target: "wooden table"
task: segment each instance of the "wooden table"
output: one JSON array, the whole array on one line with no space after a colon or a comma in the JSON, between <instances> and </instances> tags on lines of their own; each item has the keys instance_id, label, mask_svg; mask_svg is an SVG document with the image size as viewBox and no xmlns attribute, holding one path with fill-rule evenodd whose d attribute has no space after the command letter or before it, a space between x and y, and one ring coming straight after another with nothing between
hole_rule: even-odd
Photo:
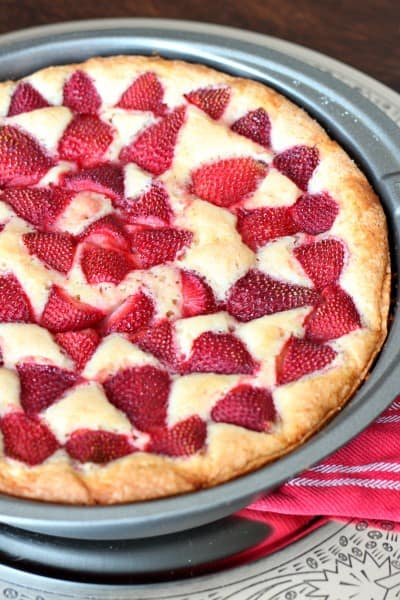
<instances>
[{"instance_id":1,"label":"wooden table","mask_svg":"<svg viewBox=\"0 0 400 600\"><path fill-rule=\"evenodd\" d=\"M282 38L320 51L349 64L385 83L400 92L400 0L316 0L69 0L0 0L0 33L33 26L70 20L118 17L150 17L187 19L210 22L248 29Z\"/></svg>"}]
</instances>

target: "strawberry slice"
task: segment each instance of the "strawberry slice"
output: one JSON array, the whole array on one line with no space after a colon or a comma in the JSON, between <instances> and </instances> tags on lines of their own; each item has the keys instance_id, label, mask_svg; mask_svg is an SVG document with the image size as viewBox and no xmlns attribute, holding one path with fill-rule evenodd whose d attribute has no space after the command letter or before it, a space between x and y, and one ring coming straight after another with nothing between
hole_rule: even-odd
<instances>
[{"instance_id":1,"label":"strawberry slice","mask_svg":"<svg viewBox=\"0 0 400 600\"><path fill-rule=\"evenodd\" d=\"M185 230L180 230L172 228L156 228L152 229L147 229L136 231L131 235L132 247L137 254L142 268L147 269L159 264L163 264L167 262L172 261L181 256L185 247L189 246L193 238L192 232Z\"/></svg>"},{"instance_id":2,"label":"strawberry slice","mask_svg":"<svg viewBox=\"0 0 400 600\"><path fill-rule=\"evenodd\" d=\"M338 338L348 333L361 327L360 317L352 299L348 294L337 285L332 285L323 290L320 300L316 305L312 312L308 315L305 321L306 335L307 339L317 342L322 342Z\"/></svg>"},{"instance_id":3,"label":"strawberry slice","mask_svg":"<svg viewBox=\"0 0 400 600\"><path fill-rule=\"evenodd\" d=\"M298 226L299 231L313 235L319 234L329 230L332 226L339 212L339 207L335 201L328 193L325 192L317 194L305 194L298 199L292 208L292 215L294 220Z\"/></svg>"},{"instance_id":4,"label":"strawberry slice","mask_svg":"<svg viewBox=\"0 0 400 600\"><path fill-rule=\"evenodd\" d=\"M271 393L267 390L262 388L256 388L246 384L240 385L233 389L215 405L211 412L211 417L214 421L228 423L256 431L262 432L266 432L271 430L272 425L276 418L276 413Z\"/></svg>"},{"instance_id":5,"label":"strawberry slice","mask_svg":"<svg viewBox=\"0 0 400 600\"><path fill-rule=\"evenodd\" d=\"M12 412L3 417L0 422L0 426L3 436L4 450L4 454L10 458L21 461L31 466L37 465L43 462L53 454L60 446L50 429L36 418L31 418L21 412Z\"/></svg>"},{"instance_id":6,"label":"strawberry slice","mask_svg":"<svg viewBox=\"0 0 400 600\"><path fill-rule=\"evenodd\" d=\"M177 142L179 131L183 124L185 119L185 107L181 106L169 113L157 122L140 133L132 143L122 149L119 158L125 164L131 162L138 164L143 169L156 175L160 175L170 168L173 162L175 146Z\"/></svg>"},{"instance_id":7,"label":"strawberry slice","mask_svg":"<svg viewBox=\"0 0 400 600\"><path fill-rule=\"evenodd\" d=\"M300 263L307 276L312 280L316 288L322 288L334 283L339 279L344 263L345 253L343 243L337 239L327 238L317 242L304 244L294 249L293 254Z\"/></svg>"},{"instance_id":8,"label":"strawberry slice","mask_svg":"<svg viewBox=\"0 0 400 600\"><path fill-rule=\"evenodd\" d=\"M225 159L215 162L203 165L192 173L192 183L190 187L191 192L202 199L221 207L228 207L241 201L253 193L256 189L262 179L266 176L268 168L266 164L249 157L247 158L239 158Z\"/></svg>"},{"instance_id":9,"label":"strawberry slice","mask_svg":"<svg viewBox=\"0 0 400 600\"><path fill-rule=\"evenodd\" d=\"M230 290L227 302L227 309L230 314L240 321L246 322L265 315L309 305L315 305L319 299L319 294L313 289L288 283L280 282L261 272L255 270L251 270L234 284Z\"/></svg>"},{"instance_id":10,"label":"strawberry slice","mask_svg":"<svg viewBox=\"0 0 400 600\"><path fill-rule=\"evenodd\" d=\"M18 216L32 224L38 227L44 228L52 225L70 202L73 196L71 192L57 188L9 188L4 191L0 199L10 205Z\"/></svg>"},{"instance_id":11,"label":"strawberry slice","mask_svg":"<svg viewBox=\"0 0 400 600\"><path fill-rule=\"evenodd\" d=\"M54 366L46 364L20 363L17 368L21 386L21 404L26 414L32 416L47 408L63 395L65 391L75 385L79 379L77 375Z\"/></svg>"},{"instance_id":12,"label":"strawberry slice","mask_svg":"<svg viewBox=\"0 0 400 600\"><path fill-rule=\"evenodd\" d=\"M56 334L55 337L56 341L67 353L73 360L78 371L81 371L94 353L100 341L100 337L96 331L92 329L86 329L79 331L70 331Z\"/></svg>"},{"instance_id":13,"label":"strawberry slice","mask_svg":"<svg viewBox=\"0 0 400 600\"><path fill-rule=\"evenodd\" d=\"M133 333L144 327L148 327L154 315L154 305L152 300L142 292L129 296L109 317L105 326L105 334L116 332L121 333Z\"/></svg>"},{"instance_id":14,"label":"strawberry slice","mask_svg":"<svg viewBox=\"0 0 400 600\"><path fill-rule=\"evenodd\" d=\"M27 323L33 321L33 311L29 300L25 292L19 282L14 275L10 274L0 276L0 322L18 322Z\"/></svg>"},{"instance_id":15,"label":"strawberry slice","mask_svg":"<svg viewBox=\"0 0 400 600\"><path fill-rule=\"evenodd\" d=\"M213 119L217 120L221 118L229 102L231 94L230 88L226 87L217 87L215 88L210 87L206 88L203 88L192 91L184 95L187 101L194 105L207 114Z\"/></svg>"},{"instance_id":16,"label":"strawberry slice","mask_svg":"<svg viewBox=\"0 0 400 600\"><path fill-rule=\"evenodd\" d=\"M162 184L158 182L152 184L151 188L143 194L137 198L124 200L119 206L123 212L124 218L131 223L139 223L151 226L158 227L164 225L169 225L171 220L172 212L169 202L169 196Z\"/></svg>"},{"instance_id":17,"label":"strawberry slice","mask_svg":"<svg viewBox=\"0 0 400 600\"><path fill-rule=\"evenodd\" d=\"M183 366L184 373L204 372L224 374L254 374L258 366L242 342L232 334L205 332L198 337L194 341L191 354L189 358Z\"/></svg>"},{"instance_id":18,"label":"strawberry slice","mask_svg":"<svg viewBox=\"0 0 400 600\"><path fill-rule=\"evenodd\" d=\"M119 199L124 193L124 173L120 166L108 163L80 170L74 173L70 173L64 176L63 181L63 185L69 189L76 191L90 191L106 195L115 200Z\"/></svg>"},{"instance_id":19,"label":"strawberry slice","mask_svg":"<svg viewBox=\"0 0 400 600\"><path fill-rule=\"evenodd\" d=\"M103 121L98 116L87 114L81 114L76 116L69 124L63 134L58 145L58 150L60 158L68 161L74 161L88 166L99 161L113 140L113 136L111 126Z\"/></svg>"},{"instance_id":20,"label":"strawberry slice","mask_svg":"<svg viewBox=\"0 0 400 600\"><path fill-rule=\"evenodd\" d=\"M290 179L302 190L306 192L310 180L315 170L319 163L319 153L316 148L302 145L298 145L292 147L274 157L273 166Z\"/></svg>"},{"instance_id":21,"label":"strawberry slice","mask_svg":"<svg viewBox=\"0 0 400 600\"><path fill-rule=\"evenodd\" d=\"M87 74L82 71L75 71L64 85L63 92L63 105L78 113L82 113L95 114L99 109L101 105L101 99L92 80Z\"/></svg>"},{"instance_id":22,"label":"strawberry slice","mask_svg":"<svg viewBox=\"0 0 400 600\"><path fill-rule=\"evenodd\" d=\"M259 144L267 148L269 148L271 144L270 138L271 128L270 120L266 112L262 107L249 112L232 124L231 128L234 132L246 137Z\"/></svg>"},{"instance_id":23,"label":"strawberry slice","mask_svg":"<svg viewBox=\"0 0 400 600\"><path fill-rule=\"evenodd\" d=\"M103 384L109 401L120 410L124 412L135 427L142 431L150 431L156 427L164 427L166 423L168 400L171 382L168 373L152 366L145 366L141 367L133 367L120 371L106 380Z\"/></svg>"},{"instance_id":24,"label":"strawberry slice","mask_svg":"<svg viewBox=\"0 0 400 600\"><path fill-rule=\"evenodd\" d=\"M203 278L192 272L181 270L182 294L182 317L191 317L204 314L209 314L217 311L218 309L213 292L210 286L205 282Z\"/></svg>"},{"instance_id":25,"label":"strawberry slice","mask_svg":"<svg viewBox=\"0 0 400 600\"><path fill-rule=\"evenodd\" d=\"M292 336L285 344L276 360L276 377L278 385L283 385L295 381L304 376L324 368L333 361L337 353L329 346L302 339Z\"/></svg>"},{"instance_id":26,"label":"strawberry slice","mask_svg":"<svg viewBox=\"0 0 400 600\"><path fill-rule=\"evenodd\" d=\"M85 244L80 257L82 270L88 283L92 284L96 284L104 282L108 282L117 285L126 277L128 273L134 269L135 265L130 255L126 253L116 250L104 248L90 244Z\"/></svg>"},{"instance_id":27,"label":"strawberry slice","mask_svg":"<svg viewBox=\"0 0 400 600\"><path fill-rule=\"evenodd\" d=\"M104 464L112 461L132 453L135 449L130 442L126 435L111 432L102 430L78 429L73 432L68 439L65 448L70 457L82 463L89 462L100 464Z\"/></svg>"},{"instance_id":28,"label":"strawberry slice","mask_svg":"<svg viewBox=\"0 0 400 600\"><path fill-rule=\"evenodd\" d=\"M59 287L54 285L51 290L41 320L41 325L54 332L60 332L84 329L98 323L104 316L103 312L92 306L82 302L68 295L66 291Z\"/></svg>"},{"instance_id":29,"label":"strawberry slice","mask_svg":"<svg viewBox=\"0 0 400 600\"><path fill-rule=\"evenodd\" d=\"M140 330L132 339L141 349L152 354L158 359L164 363L172 370L176 370L181 362L174 340L174 333L171 323L167 320L163 320L157 324L144 330Z\"/></svg>"},{"instance_id":30,"label":"strawberry slice","mask_svg":"<svg viewBox=\"0 0 400 600\"><path fill-rule=\"evenodd\" d=\"M148 72L139 76L122 95L116 107L128 110L150 111L159 116L165 114L166 106L163 102L164 91L160 81L153 72Z\"/></svg>"},{"instance_id":31,"label":"strawberry slice","mask_svg":"<svg viewBox=\"0 0 400 600\"><path fill-rule=\"evenodd\" d=\"M273 208L266 208L264 207L251 210L239 210L238 215L237 228L244 242L254 251L263 246L269 241L282 236L289 236L293 235L298 231L298 227L292 217L290 209L285 207Z\"/></svg>"},{"instance_id":32,"label":"strawberry slice","mask_svg":"<svg viewBox=\"0 0 400 600\"><path fill-rule=\"evenodd\" d=\"M43 97L29 82L20 82L17 86L13 93L7 115L9 117L50 106L48 102Z\"/></svg>"},{"instance_id":33,"label":"strawberry slice","mask_svg":"<svg viewBox=\"0 0 400 600\"><path fill-rule=\"evenodd\" d=\"M76 245L73 237L66 233L45 233L36 232L23 234L22 238L25 245L28 249L30 254L34 254L36 256L48 266L62 273L66 274L71 269L74 257Z\"/></svg>"},{"instance_id":34,"label":"strawberry slice","mask_svg":"<svg viewBox=\"0 0 400 600\"><path fill-rule=\"evenodd\" d=\"M79 236L79 240L89 242L105 248L114 249L125 251L130 251L130 239L121 222L115 214L109 214L90 224Z\"/></svg>"},{"instance_id":35,"label":"strawberry slice","mask_svg":"<svg viewBox=\"0 0 400 600\"><path fill-rule=\"evenodd\" d=\"M33 137L11 125L0 126L0 185L4 185L23 186L37 183L54 164L53 159L48 156L45 151Z\"/></svg>"},{"instance_id":36,"label":"strawberry slice","mask_svg":"<svg viewBox=\"0 0 400 600\"><path fill-rule=\"evenodd\" d=\"M171 428L165 428L153 432L152 439L147 448L147 451L168 456L175 457L189 456L198 452L204 447L207 436L207 425L199 416L195 415L177 423Z\"/></svg>"}]
</instances>

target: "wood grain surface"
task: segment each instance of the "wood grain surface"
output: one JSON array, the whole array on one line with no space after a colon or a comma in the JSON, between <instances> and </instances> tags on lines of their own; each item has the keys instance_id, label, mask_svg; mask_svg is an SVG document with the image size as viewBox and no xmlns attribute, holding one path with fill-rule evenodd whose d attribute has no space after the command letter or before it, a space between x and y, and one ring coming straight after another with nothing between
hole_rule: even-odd
<instances>
[{"instance_id":1,"label":"wood grain surface","mask_svg":"<svg viewBox=\"0 0 400 600\"><path fill-rule=\"evenodd\" d=\"M385 83L400 92L400 0L197 0L0 0L0 33L28 27L71 20L119 17L149 17L186 19L210 22L243 28L279 37L315 49L349 64Z\"/></svg>"}]
</instances>

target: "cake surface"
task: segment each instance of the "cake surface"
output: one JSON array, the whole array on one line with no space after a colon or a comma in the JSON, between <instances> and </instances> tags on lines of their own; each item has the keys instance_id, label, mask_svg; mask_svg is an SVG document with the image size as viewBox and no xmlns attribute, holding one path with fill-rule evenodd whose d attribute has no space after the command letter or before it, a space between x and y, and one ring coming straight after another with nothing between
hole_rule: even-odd
<instances>
[{"instance_id":1,"label":"cake surface","mask_svg":"<svg viewBox=\"0 0 400 600\"><path fill-rule=\"evenodd\" d=\"M352 160L303 110L261 83L231 77L203 66L151 57L94 58L82 64L47 68L20 81L0 83L0 492L64 504L108 504L156 498L212 486L260 467L299 446L337 412L361 384L385 338L389 298L390 265L385 217L377 196Z\"/></svg>"}]
</instances>

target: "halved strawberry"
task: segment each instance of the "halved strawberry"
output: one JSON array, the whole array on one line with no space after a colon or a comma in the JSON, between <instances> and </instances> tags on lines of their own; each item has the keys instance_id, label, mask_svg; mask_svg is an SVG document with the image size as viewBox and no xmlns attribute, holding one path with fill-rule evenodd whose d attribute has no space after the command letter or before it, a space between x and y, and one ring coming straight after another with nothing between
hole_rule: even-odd
<instances>
[{"instance_id":1,"label":"halved strawberry","mask_svg":"<svg viewBox=\"0 0 400 600\"><path fill-rule=\"evenodd\" d=\"M163 98L164 92L161 83L154 72L146 72L139 76L122 95L116 106L128 110L151 111L156 115L160 115L165 114L166 106L163 102Z\"/></svg>"},{"instance_id":2,"label":"halved strawberry","mask_svg":"<svg viewBox=\"0 0 400 600\"><path fill-rule=\"evenodd\" d=\"M273 162L273 166L290 179L303 191L307 191L308 183L319 163L319 151L314 147L298 145L290 148L275 156Z\"/></svg>"},{"instance_id":3,"label":"halved strawberry","mask_svg":"<svg viewBox=\"0 0 400 600\"><path fill-rule=\"evenodd\" d=\"M190 356L181 369L186 373L205 372L224 374L254 374L258 366L242 342L231 333L217 333L209 331L203 333L194 340Z\"/></svg>"},{"instance_id":4,"label":"halved strawberry","mask_svg":"<svg viewBox=\"0 0 400 600\"><path fill-rule=\"evenodd\" d=\"M262 179L266 176L268 168L264 162L249 157L245 158L238 158L224 159L204 165L192 172L192 183L190 187L190 191L202 199L212 203L218 206L228 207L241 201L254 192Z\"/></svg>"},{"instance_id":5,"label":"halved strawberry","mask_svg":"<svg viewBox=\"0 0 400 600\"><path fill-rule=\"evenodd\" d=\"M28 112L50 106L48 102L43 97L29 82L22 81L18 84L13 93L10 103L7 116L11 117L26 112Z\"/></svg>"},{"instance_id":6,"label":"halved strawberry","mask_svg":"<svg viewBox=\"0 0 400 600\"><path fill-rule=\"evenodd\" d=\"M105 334L116 332L121 333L133 333L140 329L149 325L154 315L154 306L153 301L141 291L136 294L129 296L109 317L105 326Z\"/></svg>"},{"instance_id":7,"label":"halved strawberry","mask_svg":"<svg viewBox=\"0 0 400 600\"><path fill-rule=\"evenodd\" d=\"M91 244L85 244L80 255L81 267L87 281L91 284L95 284L104 282L108 282L117 285L125 278L127 274L135 268L135 264L129 254L116 250L105 248Z\"/></svg>"},{"instance_id":8,"label":"halved strawberry","mask_svg":"<svg viewBox=\"0 0 400 600\"><path fill-rule=\"evenodd\" d=\"M136 342L141 349L152 354L158 359L164 363L172 370L177 370L181 361L174 339L174 332L171 324L168 320L164 320L155 325L139 331L133 336L132 341Z\"/></svg>"},{"instance_id":9,"label":"halved strawberry","mask_svg":"<svg viewBox=\"0 0 400 600\"><path fill-rule=\"evenodd\" d=\"M34 254L36 256L48 266L62 273L66 274L71 269L74 257L76 245L73 237L66 233L47 233L34 232L23 234L22 238L25 245L28 249L30 254Z\"/></svg>"},{"instance_id":10,"label":"halved strawberry","mask_svg":"<svg viewBox=\"0 0 400 600\"><path fill-rule=\"evenodd\" d=\"M81 371L94 353L100 341L100 335L93 329L86 329L79 331L68 331L63 333L59 333L55 335L56 342L62 347L73 360L78 371Z\"/></svg>"},{"instance_id":11,"label":"halved strawberry","mask_svg":"<svg viewBox=\"0 0 400 600\"><path fill-rule=\"evenodd\" d=\"M267 113L262 107L249 112L234 122L231 127L233 131L248 138L261 145L267 148L271 147L270 146L271 123Z\"/></svg>"},{"instance_id":12,"label":"halved strawberry","mask_svg":"<svg viewBox=\"0 0 400 600\"><path fill-rule=\"evenodd\" d=\"M307 339L318 342L322 342L338 338L352 331L361 327L361 322L359 314L351 297L342 289L337 285L332 285L323 290L320 300L316 305L312 312L306 318L305 323L306 335Z\"/></svg>"},{"instance_id":13,"label":"halved strawberry","mask_svg":"<svg viewBox=\"0 0 400 600\"><path fill-rule=\"evenodd\" d=\"M242 209L238 213L237 228L244 242L254 251L263 246L269 241L282 236L289 236L293 235L298 231L298 227L292 218L290 210L286 207L270 208L264 207L251 210Z\"/></svg>"},{"instance_id":14,"label":"halved strawberry","mask_svg":"<svg viewBox=\"0 0 400 600\"><path fill-rule=\"evenodd\" d=\"M29 300L24 290L15 276L10 274L0 276L0 323L9 322L23 322L27 323L33 321L33 311Z\"/></svg>"},{"instance_id":15,"label":"halved strawberry","mask_svg":"<svg viewBox=\"0 0 400 600\"><path fill-rule=\"evenodd\" d=\"M168 373L152 366L144 366L142 367L133 367L120 371L106 380L103 385L110 402L125 413L134 426L141 431L150 431L156 427L163 427L166 423L168 400L171 382Z\"/></svg>"},{"instance_id":16,"label":"halved strawberry","mask_svg":"<svg viewBox=\"0 0 400 600\"><path fill-rule=\"evenodd\" d=\"M216 312L218 310L212 289L204 280L203 278L193 272L181 270L182 294L182 317L189 317Z\"/></svg>"},{"instance_id":17,"label":"halved strawberry","mask_svg":"<svg viewBox=\"0 0 400 600\"><path fill-rule=\"evenodd\" d=\"M332 226L339 212L339 208L336 202L327 192L316 194L305 194L300 197L292 207L292 215L294 220L298 226L299 231L313 235L319 234L329 230Z\"/></svg>"},{"instance_id":18,"label":"halved strawberry","mask_svg":"<svg viewBox=\"0 0 400 600\"><path fill-rule=\"evenodd\" d=\"M60 332L84 329L98 323L104 316L102 311L77 299L72 297L64 290L58 286L54 285L51 290L41 318L41 325L54 332Z\"/></svg>"},{"instance_id":19,"label":"halved strawberry","mask_svg":"<svg viewBox=\"0 0 400 600\"><path fill-rule=\"evenodd\" d=\"M0 185L4 185L23 186L37 183L54 164L53 160L39 144L36 140L27 133L10 125L0 126Z\"/></svg>"},{"instance_id":20,"label":"halved strawberry","mask_svg":"<svg viewBox=\"0 0 400 600\"><path fill-rule=\"evenodd\" d=\"M99 109L101 105L101 99L91 78L84 71L75 71L64 85L63 92L63 105L78 113L86 113L95 114Z\"/></svg>"},{"instance_id":21,"label":"halved strawberry","mask_svg":"<svg viewBox=\"0 0 400 600\"><path fill-rule=\"evenodd\" d=\"M63 184L69 189L76 191L90 191L106 195L113 199L119 199L124 193L124 173L120 166L109 163L107 163L88 168L82 169L77 172L65 175L63 179Z\"/></svg>"},{"instance_id":22,"label":"halved strawberry","mask_svg":"<svg viewBox=\"0 0 400 600\"><path fill-rule=\"evenodd\" d=\"M227 302L227 311L240 321L249 321L265 315L309 305L315 305L319 299L319 293L313 289L276 280L265 274L259 271L251 270L234 284L230 290Z\"/></svg>"},{"instance_id":23,"label":"halved strawberry","mask_svg":"<svg viewBox=\"0 0 400 600\"><path fill-rule=\"evenodd\" d=\"M232 424L256 431L265 432L270 430L272 425L276 418L276 412L271 393L266 389L253 387L246 384L238 386L230 391L227 395L217 402L211 412L211 417L214 421Z\"/></svg>"},{"instance_id":24,"label":"halved strawberry","mask_svg":"<svg viewBox=\"0 0 400 600\"><path fill-rule=\"evenodd\" d=\"M115 214L109 214L90 224L79 236L79 240L95 244L104 248L116 249L124 251L130 251L130 239L122 223Z\"/></svg>"},{"instance_id":25,"label":"halved strawberry","mask_svg":"<svg viewBox=\"0 0 400 600\"><path fill-rule=\"evenodd\" d=\"M81 114L76 116L69 124L63 134L58 145L58 150L60 158L68 161L74 161L87 166L94 164L100 160L113 140L113 136L111 126L103 121L98 116L87 114Z\"/></svg>"},{"instance_id":26,"label":"halved strawberry","mask_svg":"<svg viewBox=\"0 0 400 600\"><path fill-rule=\"evenodd\" d=\"M64 210L71 200L73 196L71 192L57 188L7 188L1 196L1 200L10 205L18 216L37 227L44 228L53 224L57 218Z\"/></svg>"},{"instance_id":27,"label":"halved strawberry","mask_svg":"<svg viewBox=\"0 0 400 600\"><path fill-rule=\"evenodd\" d=\"M103 430L78 429L73 432L68 439L65 448L70 457L82 463L89 462L100 464L104 464L132 453L136 450L132 445L127 436L125 435Z\"/></svg>"},{"instance_id":28,"label":"halved strawberry","mask_svg":"<svg viewBox=\"0 0 400 600\"><path fill-rule=\"evenodd\" d=\"M21 386L21 404L26 414L30 416L35 415L51 405L64 394L64 392L76 384L79 378L76 374L54 366L46 364L22 363L18 363L17 368Z\"/></svg>"},{"instance_id":29,"label":"halved strawberry","mask_svg":"<svg viewBox=\"0 0 400 600\"><path fill-rule=\"evenodd\" d=\"M181 106L166 115L156 123L150 126L137 136L135 140L128 146L124 147L121 151L119 158L125 164L131 162L137 163L140 167L156 175L160 175L170 168L174 157L174 151L180 129L184 123L186 107Z\"/></svg>"},{"instance_id":30,"label":"halved strawberry","mask_svg":"<svg viewBox=\"0 0 400 600\"><path fill-rule=\"evenodd\" d=\"M189 246L192 240L193 236L192 232L185 230L180 230L172 228L154 228L136 231L131 235L132 247L138 256L138 260L142 268L148 268L174 260L181 255L185 247Z\"/></svg>"},{"instance_id":31,"label":"halved strawberry","mask_svg":"<svg viewBox=\"0 0 400 600\"><path fill-rule=\"evenodd\" d=\"M208 87L195 90L183 95L187 101L196 106L210 116L212 119L217 120L221 118L230 100L231 92L230 88L226 87Z\"/></svg>"},{"instance_id":32,"label":"halved strawberry","mask_svg":"<svg viewBox=\"0 0 400 600\"><path fill-rule=\"evenodd\" d=\"M12 412L3 417L0 422L0 428L3 434L4 454L10 458L21 461L31 466L37 465L43 462L53 454L60 446L53 434L47 426L39 421L36 417L31 418L21 412Z\"/></svg>"},{"instance_id":33,"label":"halved strawberry","mask_svg":"<svg viewBox=\"0 0 400 600\"><path fill-rule=\"evenodd\" d=\"M163 186L160 182L155 182L148 191L136 198L130 198L125 200L119 204L121 210L123 211L124 217L129 223L139 223L155 227L165 225L169 225L171 220L172 212L169 202L169 198L168 194Z\"/></svg>"},{"instance_id":34,"label":"halved strawberry","mask_svg":"<svg viewBox=\"0 0 400 600\"><path fill-rule=\"evenodd\" d=\"M175 424L174 427L161 429L153 432L151 441L146 449L146 451L173 457L189 456L198 452L204 447L207 436L207 425L199 416L195 415Z\"/></svg>"},{"instance_id":35,"label":"halved strawberry","mask_svg":"<svg viewBox=\"0 0 400 600\"><path fill-rule=\"evenodd\" d=\"M322 288L334 283L339 279L344 263L345 252L343 244L341 241L331 238L327 238L316 242L304 244L294 249L293 254L300 263L304 271L313 282L316 288Z\"/></svg>"},{"instance_id":36,"label":"halved strawberry","mask_svg":"<svg viewBox=\"0 0 400 600\"><path fill-rule=\"evenodd\" d=\"M329 346L302 339L292 336L285 344L276 360L276 373L277 385L283 385L295 381L304 376L322 369L331 363L335 358L337 353Z\"/></svg>"}]
</instances>

